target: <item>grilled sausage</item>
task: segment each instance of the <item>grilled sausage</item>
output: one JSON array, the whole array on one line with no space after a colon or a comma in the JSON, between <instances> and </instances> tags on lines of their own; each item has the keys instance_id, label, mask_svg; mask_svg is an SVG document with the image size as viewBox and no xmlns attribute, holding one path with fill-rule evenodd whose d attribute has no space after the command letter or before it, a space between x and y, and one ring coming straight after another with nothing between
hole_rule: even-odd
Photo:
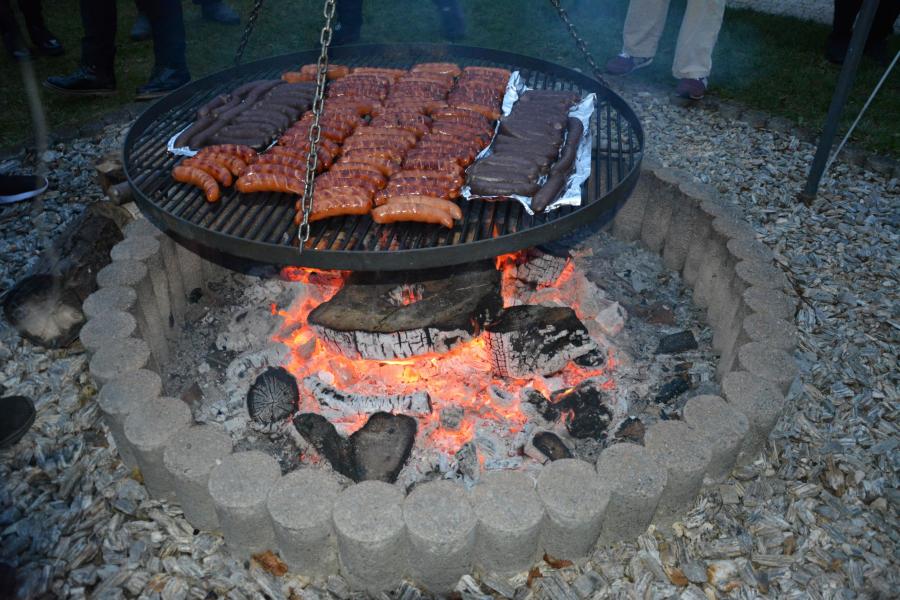
<instances>
[{"instance_id":1,"label":"grilled sausage","mask_svg":"<svg viewBox=\"0 0 900 600\"><path fill-rule=\"evenodd\" d=\"M208 116L215 109L229 102L231 98L229 94L220 94L202 106L197 111L197 117L202 118Z\"/></svg>"},{"instance_id":2,"label":"grilled sausage","mask_svg":"<svg viewBox=\"0 0 900 600\"><path fill-rule=\"evenodd\" d=\"M389 177L400 169L400 162L389 158L364 154L361 153L353 156L345 155L338 164L342 168L370 167L375 169L385 177Z\"/></svg>"},{"instance_id":3,"label":"grilled sausage","mask_svg":"<svg viewBox=\"0 0 900 600\"><path fill-rule=\"evenodd\" d=\"M417 182L389 182L387 186L379 193L387 197L393 195L424 195L437 197L447 200L458 197L460 191L458 187L448 187L442 189L427 183Z\"/></svg>"},{"instance_id":4,"label":"grilled sausage","mask_svg":"<svg viewBox=\"0 0 900 600\"><path fill-rule=\"evenodd\" d=\"M240 145L226 144L221 145L214 145L205 147L198 152L198 155L215 154L225 154L235 156L239 158L246 163L251 163L255 161L258 155L256 151L249 147Z\"/></svg>"},{"instance_id":5,"label":"grilled sausage","mask_svg":"<svg viewBox=\"0 0 900 600\"><path fill-rule=\"evenodd\" d=\"M189 184L201 188L208 202L217 202L220 198L220 188L213 177L199 168L190 166L179 166L174 167L172 173L173 177L176 181Z\"/></svg>"},{"instance_id":6,"label":"grilled sausage","mask_svg":"<svg viewBox=\"0 0 900 600\"><path fill-rule=\"evenodd\" d=\"M247 163L236 156L222 153L212 153L199 153L194 157L222 165L230 171L232 175L236 177L243 174L247 167Z\"/></svg>"},{"instance_id":7,"label":"grilled sausage","mask_svg":"<svg viewBox=\"0 0 900 600\"><path fill-rule=\"evenodd\" d=\"M560 195L567 180L567 176L565 172L553 173L549 176L541 189L536 192L533 197L531 203L531 208L536 212L541 212Z\"/></svg>"},{"instance_id":8,"label":"grilled sausage","mask_svg":"<svg viewBox=\"0 0 900 600\"><path fill-rule=\"evenodd\" d=\"M242 193L273 192L288 193L302 195L305 187L303 181L292 177L281 174L255 172L257 173L248 173L239 178L236 182L235 186L238 191Z\"/></svg>"},{"instance_id":9,"label":"grilled sausage","mask_svg":"<svg viewBox=\"0 0 900 600\"><path fill-rule=\"evenodd\" d=\"M463 175L463 167L455 160L451 158L407 158L403 161L403 169L416 170L436 171L457 176Z\"/></svg>"},{"instance_id":10,"label":"grilled sausage","mask_svg":"<svg viewBox=\"0 0 900 600\"><path fill-rule=\"evenodd\" d=\"M362 191L349 188L342 188L333 190L314 191L312 208L309 220L312 222L335 216L358 215L365 215L371 210L372 204L371 199ZM298 212L294 222L299 224L302 219L302 213Z\"/></svg>"},{"instance_id":11,"label":"grilled sausage","mask_svg":"<svg viewBox=\"0 0 900 600\"><path fill-rule=\"evenodd\" d=\"M450 213L442 209L424 203L399 202L382 205L372 210L372 218L376 223L385 224L401 221L408 221L442 225L447 228L453 228L453 219Z\"/></svg>"},{"instance_id":12,"label":"grilled sausage","mask_svg":"<svg viewBox=\"0 0 900 600\"><path fill-rule=\"evenodd\" d=\"M204 116L197 120L177 137L174 143L174 147L182 147L189 146L190 141L193 136L209 127L215 120L212 116Z\"/></svg>"},{"instance_id":13,"label":"grilled sausage","mask_svg":"<svg viewBox=\"0 0 900 600\"><path fill-rule=\"evenodd\" d=\"M582 122L573 116L568 119L567 135L565 144L557 162L551 168L551 174L559 173L566 175L571 168L577 155L578 147L580 143L584 130Z\"/></svg>"},{"instance_id":14,"label":"grilled sausage","mask_svg":"<svg viewBox=\"0 0 900 600\"><path fill-rule=\"evenodd\" d=\"M537 183L524 181L506 181L502 182L492 181L486 181L476 177L472 177L469 181L470 187L475 194L487 196L500 196L519 195L529 197L533 196L537 192L540 187Z\"/></svg>"},{"instance_id":15,"label":"grilled sausage","mask_svg":"<svg viewBox=\"0 0 900 600\"><path fill-rule=\"evenodd\" d=\"M406 204L410 203L417 204L423 204L433 206L449 213L454 220L462 219L462 209L454 202L442 199L437 197L424 195L415 196L403 195L394 195L392 196L384 197L381 205L386 204Z\"/></svg>"},{"instance_id":16,"label":"grilled sausage","mask_svg":"<svg viewBox=\"0 0 900 600\"><path fill-rule=\"evenodd\" d=\"M245 175L252 173L263 173L283 175L305 182L306 174L305 169L300 169L292 167L288 165L271 163L256 163L248 167L244 174Z\"/></svg>"},{"instance_id":17,"label":"grilled sausage","mask_svg":"<svg viewBox=\"0 0 900 600\"><path fill-rule=\"evenodd\" d=\"M225 167L213 161L201 158L188 158L180 162L180 165L199 168L213 177L220 184L227 187L233 184L233 178L231 172Z\"/></svg>"}]
</instances>

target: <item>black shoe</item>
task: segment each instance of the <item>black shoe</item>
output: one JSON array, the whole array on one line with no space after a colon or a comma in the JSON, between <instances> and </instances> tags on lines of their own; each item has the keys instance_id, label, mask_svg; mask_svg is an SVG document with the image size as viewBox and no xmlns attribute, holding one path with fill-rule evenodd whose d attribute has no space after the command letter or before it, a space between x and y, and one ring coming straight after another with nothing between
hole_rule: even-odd
<instances>
[{"instance_id":1,"label":"black shoe","mask_svg":"<svg viewBox=\"0 0 900 600\"><path fill-rule=\"evenodd\" d=\"M134 41L145 41L150 39L152 34L150 23L148 18L143 13L139 13L130 32L130 39Z\"/></svg>"},{"instance_id":2,"label":"black shoe","mask_svg":"<svg viewBox=\"0 0 900 600\"><path fill-rule=\"evenodd\" d=\"M352 44L358 41L360 37L360 33L359 29L354 29L343 26L341 23L337 23L333 29L333 33L330 46L336 46ZM320 45L318 39L316 42L316 46Z\"/></svg>"},{"instance_id":3,"label":"black shoe","mask_svg":"<svg viewBox=\"0 0 900 600\"><path fill-rule=\"evenodd\" d=\"M435 0L440 16L443 37L449 41L459 41L465 36L465 21L463 12L458 0Z\"/></svg>"},{"instance_id":4,"label":"black shoe","mask_svg":"<svg viewBox=\"0 0 900 600\"><path fill-rule=\"evenodd\" d=\"M25 44L17 31L4 33L2 36L4 46L8 54L14 61L19 62L31 60L32 56L31 52Z\"/></svg>"},{"instance_id":5,"label":"black shoe","mask_svg":"<svg viewBox=\"0 0 900 600\"><path fill-rule=\"evenodd\" d=\"M114 75L102 73L96 68L82 65L72 75L49 77L44 83L44 87L53 91L68 95L91 96L103 96L116 94L116 84Z\"/></svg>"},{"instance_id":6,"label":"black shoe","mask_svg":"<svg viewBox=\"0 0 900 600\"><path fill-rule=\"evenodd\" d=\"M20 396L0 397L0 448L6 448L15 445L27 432L34 422L36 413L33 403L30 399Z\"/></svg>"},{"instance_id":7,"label":"black shoe","mask_svg":"<svg viewBox=\"0 0 900 600\"><path fill-rule=\"evenodd\" d=\"M46 56L58 56L64 54L65 50L62 44L57 37L45 27L39 27L41 28L29 29L29 36L39 54Z\"/></svg>"},{"instance_id":8,"label":"black shoe","mask_svg":"<svg viewBox=\"0 0 900 600\"><path fill-rule=\"evenodd\" d=\"M845 58L849 47L849 39L842 37L836 37L832 34L827 37L825 49L825 58L830 62L838 65L843 64Z\"/></svg>"},{"instance_id":9,"label":"black shoe","mask_svg":"<svg viewBox=\"0 0 900 600\"><path fill-rule=\"evenodd\" d=\"M222 1L216 2L207 2L202 5L202 17L206 20L222 24L235 25L240 23L240 17L233 9Z\"/></svg>"},{"instance_id":10,"label":"black shoe","mask_svg":"<svg viewBox=\"0 0 900 600\"><path fill-rule=\"evenodd\" d=\"M187 68L183 68L175 69L167 67L155 68L151 74L150 79L146 84L137 89L136 100L149 100L161 97L179 88L189 82L191 78Z\"/></svg>"}]
</instances>

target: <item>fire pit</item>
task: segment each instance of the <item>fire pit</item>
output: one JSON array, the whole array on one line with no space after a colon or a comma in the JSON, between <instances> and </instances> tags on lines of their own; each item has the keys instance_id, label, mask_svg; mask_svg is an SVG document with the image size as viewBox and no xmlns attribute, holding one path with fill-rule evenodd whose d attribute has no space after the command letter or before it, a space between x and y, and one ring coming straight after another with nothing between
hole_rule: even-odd
<instances>
[{"instance_id":1,"label":"fire pit","mask_svg":"<svg viewBox=\"0 0 900 600\"><path fill-rule=\"evenodd\" d=\"M82 337L100 390L99 403L123 461L139 469L152 495L180 502L186 517L196 528L221 531L233 552L245 556L274 549L296 571L320 577L339 569L355 587L376 593L406 575L435 593L448 592L463 573L520 573L542 554L571 560L586 555L595 543L634 538L652 524L669 527L689 509L702 485L723 480L736 463L752 460L775 423L796 370L789 353L796 340L788 319L795 304L787 281L753 231L707 189L655 164L646 169L629 204L623 204L637 179L641 143L639 127L629 125L630 111L608 92L598 121L593 172L580 207L528 218L515 204L467 203L463 224L435 235L420 227L376 226L362 216L318 224L302 254L290 244L295 235L277 195L210 206L169 184L170 161L157 146L229 77L255 78L306 59L298 55L252 65L199 82L149 110L130 134L125 158L143 210L171 236L142 219L132 224L97 279L101 289L84 303L89 322ZM546 62L461 48L452 59L516 65L539 87L588 86L589 80L571 72L568 82L555 80ZM602 229L589 247L600 259L593 263L554 246L539 246L588 221ZM434 48L384 48L384 65L446 57ZM340 267L350 271L247 266L245 275L219 266L237 264L225 255L275 264ZM693 303L706 311L707 330L680 296L683 284L693 289Z\"/></svg>"}]
</instances>

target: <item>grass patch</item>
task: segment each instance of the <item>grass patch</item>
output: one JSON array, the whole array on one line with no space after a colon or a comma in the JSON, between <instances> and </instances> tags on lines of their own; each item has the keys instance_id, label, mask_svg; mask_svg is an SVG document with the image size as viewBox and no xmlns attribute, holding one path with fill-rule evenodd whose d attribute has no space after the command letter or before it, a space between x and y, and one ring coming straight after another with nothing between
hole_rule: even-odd
<instances>
[{"instance_id":1,"label":"grass patch","mask_svg":"<svg viewBox=\"0 0 900 600\"><path fill-rule=\"evenodd\" d=\"M822 50L829 27L787 17L766 15L744 10L728 10L713 59L712 93L789 119L815 130L821 128L840 70L823 59ZM579 69L588 69L549 3L544 0L463 0L467 21L467 37L460 43L527 54ZM51 130L87 121L132 100L135 88L144 83L152 67L152 44L131 42L127 35L136 14L133 3L119 3L119 19L117 68L118 94L104 99L73 99L41 91ZM321 1L267 0L245 55L248 60L310 48L321 24ZM361 42L440 42L440 23L432 3L426 0L367 0ZM195 5L184 3L189 65L195 79L229 66L243 27L227 27L203 22ZM627 0L609 0L599 3L588 0L569 0L565 4L599 62L619 51ZM875 151L900 157L900 73L891 75L854 134L854 142ZM57 59L41 58L33 63L39 81L51 75L67 73L76 67L82 33L76 0L46 2L45 11L50 27L68 48L68 55ZM29 141L32 128L24 100L20 68L8 60L0 63L0 81L5 109L0 115L0 148ZM668 22L655 63L636 76L672 86L671 65L676 36L684 9L684 0L673 1ZM844 113L842 132L848 127L884 70L865 58ZM246 17L253 0L229 0ZM900 42L894 35L890 45L891 53L897 52Z\"/></svg>"}]
</instances>

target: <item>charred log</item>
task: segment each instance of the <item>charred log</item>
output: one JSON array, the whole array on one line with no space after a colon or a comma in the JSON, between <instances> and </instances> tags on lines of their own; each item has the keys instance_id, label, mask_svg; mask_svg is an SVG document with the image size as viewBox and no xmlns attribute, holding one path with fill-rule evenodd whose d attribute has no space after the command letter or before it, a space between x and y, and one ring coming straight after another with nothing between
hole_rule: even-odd
<instances>
[{"instance_id":1,"label":"charred log","mask_svg":"<svg viewBox=\"0 0 900 600\"><path fill-rule=\"evenodd\" d=\"M580 383L575 387L555 394L552 400L558 409L565 412L565 423L568 431L574 438L590 438L599 440L606 438L606 431L612 419L612 410L604 403L602 391L594 380L589 379Z\"/></svg>"},{"instance_id":2,"label":"charred log","mask_svg":"<svg viewBox=\"0 0 900 600\"><path fill-rule=\"evenodd\" d=\"M372 359L397 359L433 352L444 353L459 343L470 339L479 331L482 324L497 315L502 308L500 292L500 274L489 261L459 267L411 273L354 273L332 299L320 305L310 313L308 321L325 343L348 357Z\"/></svg>"},{"instance_id":3,"label":"charred log","mask_svg":"<svg viewBox=\"0 0 900 600\"><path fill-rule=\"evenodd\" d=\"M559 253L553 253L537 248L531 248L526 251L522 260L516 262L512 273L515 278L525 282L531 283L539 287L552 285L559 279L571 260L567 254Z\"/></svg>"},{"instance_id":4,"label":"charred log","mask_svg":"<svg viewBox=\"0 0 900 600\"><path fill-rule=\"evenodd\" d=\"M553 433L548 431L544 431L536 434L533 438L532 443L535 447L538 450L551 461L573 457L572 453L559 437Z\"/></svg>"},{"instance_id":5,"label":"charred log","mask_svg":"<svg viewBox=\"0 0 900 600\"><path fill-rule=\"evenodd\" d=\"M325 414L330 414L336 416L347 416L359 414L371 414L379 412L388 412L415 415L422 415L429 414L432 410L430 398L426 391L418 391L410 395L375 396L347 393L325 383L317 377L309 376L303 380L303 385L314 397Z\"/></svg>"},{"instance_id":6,"label":"charred log","mask_svg":"<svg viewBox=\"0 0 900 600\"><path fill-rule=\"evenodd\" d=\"M296 429L305 440L316 449L319 455L328 460L334 470L357 482L358 475L352 457L352 453L349 442L340 436L331 422L321 415L313 413L303 413L294 417L293 422Z\"/></svg>"},{"instance_id":7,"label":"charred log","mask_svg":"<svg viewBox=\"0 0 900 600\"><path fill-rule=\"evenodd\" d=\"M288 371L280 367L270 367L256 378L248 391L247 404L249 415L255 421L264 425L270 425L285 419L298 408L299 392L296 380Z\"/></svg>"},{"instance_id":8,"label":"charred log","mask_svg":"<svg viewBox=\"0 0 900 600\"><path fill-rule=\"evenodd\" d=\"M417 429L416 419L405 415L395 415L379 412L372 415L364 426L350 436L349 440L352 451L352 456L357 475L356 481L375 480L394 483L411 453Z\"/></svg>"},{"instance_id":9,"label":"charred log","mask_svg":"<svg viewBox=\"0 0 900 600\"><path fill-rule=\"evenodd\" d=\"M585 327L571 308L524 305L505 309L500 316L485 327L492 367L495 374L505 377L524 378L536 374L547 375L560 371L569 361L595 350L596 346Z\"/></svg>"}]
</instances>

